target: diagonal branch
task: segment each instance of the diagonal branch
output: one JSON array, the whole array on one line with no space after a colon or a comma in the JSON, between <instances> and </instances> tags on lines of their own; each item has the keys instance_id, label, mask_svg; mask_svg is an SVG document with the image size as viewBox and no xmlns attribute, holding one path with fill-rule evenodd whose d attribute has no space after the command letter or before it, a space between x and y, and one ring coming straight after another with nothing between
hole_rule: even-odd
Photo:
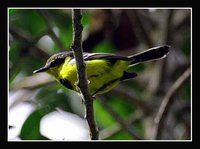
<instances>
[{"instance_id":1,"label":"diagonal branch","mask_svg":"<svg viewBox=\"0 0 200 149\"><path fill-rule=\"evenodd\" d=\"M104 140L114 135L115 134L116 134L124 128L118 123L115 124L108 128L106 128L100 131L100 137L103 141ZM125 120L125 123L128 125L132 125L143 120L147 115L142 114L144 113L139 112L135 112Z\"/></svg>"},{"instance_id":2,"label":"diagonal branch","mask_svg":"<svg viewBox=\"0 0 200 149\"><path fill-rule=\"evenodd\" d=\"M86 69L83 57L82 44L82 33L83 27L81 22L82 16L81 10L79 9L73 9L72 11L73 29L73 38L72 49L76 62L77 69L78 75L78 80L77 85L79 88L83 98L85 104L86 110L86 119L89 126L91 139L94 140L98 140L98 132L95 121L94 117L93 100L92 96L90 95L88 85L86 72L85 67Z\"/></svg>"},{"instance_id":3,"label":"diagonal branch","mask_svg":"<svg viewBox=\"0 0 200 149\"><path fill-rule=\"evenodd\" d=\"M172 9L166 11L165 17L163 17L163 22L161 31L160 36L162 37L161 42L161 44L166 44L171 45L170 41L173 41L171 37L172 29L172 23L174 15L174 10ZM163 82L165 82L167 66L167 57L160 62L162 63L158 62L157 65L161 65L158 79L158 83L157 87L156 92L162 91L164 89L160 86L163 86Z\"/></svg>"},{"instance_id":4,"label":"diagonal branch","mask_svg":"<svg viewBox=\"0 0 200 149\"><path fill-rule=\"evenodd\" d=\"M120 124L122 128L128 132L132 137L137 139L139 140L143 140L143 139L140 135L134 128L129 125L130 123L129 124L125 121L124 120L123 118L119 116L119 114L114 111L106 101L104 97L102 96L98 96L100 100L99 101L103 106L116 121Z\"/></svg>"},{"instance_id":5,"label":"diagonal branch","mask_svg":"<svg viewBox=\"0 0 200 149\"><path fill-rule=\"evenodd\" d=\"M165 119L166 119L168 112L174 100L174 98L173 98L175 95L188 79L189 79L190 75L190 66L176 81L169 90L163 100L157 114L155 118L155 125L154 134L153 138L155 139L159 139L161 134Z\"/></svg>"},{"instance_id":6,"label":"diagonal branch","mask_svg":"<svg viewBox=\"0 0 200 149\"><path fill-rule=\"evenodd\" d=\"M53 30L53 26L51 17L48 12L47 10L40 10L42 9L38 10L38 11L43 18L47 26L47 29L49 30L47 30L53 40L57 45L60 49L65 49L65 48L61 41L57 36Z\"/></svg>"},{"instance_id":7,"label":"diagonal branch","mask_svg":"<svg viewBox=\"0 0 200 149\"><path fill-rule=\"evenodd\" d=\"M42 49L36 46L36 44L38 41L45 33L40 34L39 36L34 39L30 39L32 38L30 37L22 32L22 31L18 29L13 27L9 27L9 33L15 38L19 40L24 43L24 45L21 50L21 53L24 55L28 53L29 54L32 56L37 57L39 56L39 58L44 59L48 59L50 55L42 50ZM31 48L34 48L34 52L32 52Z\"/></svg>"},{"instance_id":8,"label":"diagonal branch","mask_svg":"<svg viewBox=\"0 0 200 149\"><path fill-rule=\"evenodd\" d=\"M133 91L126 87L125 86L119 85L119 86L111 90L110 93L111 94L113 93L118 96L124 97L124 101L125 100L133 104L138 106L140 108L148 115L152 113L153 111L151 107L143 100L138 96L134 95Z\"/></svg>"},{"instance_id":9,"label":"diagonal branch","mask_svg":"<svg viewBox=\"0 0 200 149\"><path fill-rule=\"evenodd\" d=\"M137 31L134 26L133 30L134 28L134 30L137 34L139 36L138 39L142 39L144 43L147 43L145 44L149 47L153 47L154 46L154 42L151 37L147 31L147 30L144 23L142 23L142 19L140 14L139 11L135 10L131 10L133 11L127 11L127 13L129 17L132 22L133 26L135 24L138 29ZM133 18L135 19L132 19ZM133 22L134 21L136 22Z\"/></svg>"}]
</instances>

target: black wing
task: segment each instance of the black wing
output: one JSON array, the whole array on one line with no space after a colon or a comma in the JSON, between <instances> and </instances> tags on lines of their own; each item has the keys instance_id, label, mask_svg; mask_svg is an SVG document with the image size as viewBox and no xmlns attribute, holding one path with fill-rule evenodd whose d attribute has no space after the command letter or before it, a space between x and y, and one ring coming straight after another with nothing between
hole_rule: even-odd
<instances>
[{"instance_id":1,"label":"black wing","mask_svg":"<svg viewBox=\"0 0 200 149\"><path fill-rule=\"evenodd\" d=\"M113 54L103 53L84 53L83 57L84 55L84 60L86 61L98 59L105 59L111 62L112 63L114 63L118 60L123 60L132 61L132 59L125 56L121 56Z\"/></svg>"},{"instance_id":2,"label":"black wing","mask_svg":"<svg viewBox=\"0 0 200 149\"><path fill-rule=\"evenodd\" d=\"M125 56L121 56L113 54L105 53L85 53L84 51L83 56L84 60L87 61L98 59L105 59L109 61L109 62L113 64L114 63L118 60L123 60L132 61L132 59ZM71 61L70 62L71 64L75 63L75 58L74 60L73 52L71 51L69 52L63 52L56 54L52 56L48 59L47 64L55 65L59 63L60 63L65 60L66 57L71 57Z\"/></svg>"}]
</instances>

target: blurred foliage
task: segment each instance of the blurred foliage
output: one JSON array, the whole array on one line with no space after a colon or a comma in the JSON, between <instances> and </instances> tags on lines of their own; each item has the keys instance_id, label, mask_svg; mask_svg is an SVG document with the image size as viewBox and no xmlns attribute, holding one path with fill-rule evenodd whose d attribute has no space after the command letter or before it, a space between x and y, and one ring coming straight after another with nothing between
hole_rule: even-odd
<instances>
[{"instance_id":1,"label":"blurred foliage","mask_svg":"<svg viewBox=\"0 0 200 149\"><path fill-rule=\"evenodd\" d=\"M105 40L107 41L103 41L97 45L96 46L95 48L94 46L93 52L100 53L114 53L116 50L116 48L112 46L114 45L109 41Z\"/></svg>"},{"instance_id":2,"label":"blurred foliage","mask_svg":"<svg viewBox=\"0 0 200 149\"><path fill-rule=\"evenodd\" d=\"M72 112L72 110L70 106L69 105L69 101L68 97L66 93L67 92L65 88L63 86L62 89L60 84L55 85L54 84L41 88L36 97L37 101L41 107L42 106L49 105L51 107L55 109L55 108L59 108L66 111L71 112Z\"/></svg>"},{"instance_id":3,"label":"blurred foliage","mask_svg":"<svg viewBox=\"0 0 200 149\"><path fill-rule=\"evenodd\" d=\"M101 104L97 101L98 102L94 102L95 116L98 124L101 129L106 128L112 126L115 122L115 121L111 115L103 108Z\"/></svg>"},{"instance_id":4,"label":"blurred foliage","mask_svg":"<svg viewBox=\"0 0 200 149\"><path fill-rule=\"evenodd\" d=\"M10 25L15 24L15 28L16 27L19 29L23 29L23 32L29 35L34 38L41 34L46 28L45 22L44 21L40 15L38 14L37 10L21 9L16 10L18 11L12 11L12 13L10 13L10 20L13 20L10 23Z\"/></svg>"},{"instance_id":5,"label":"blurred foliage","mask_svg":"<svg viewBox=\"0 0 200 149\"><path fill-rule=\"evenodd\" d=\"M26 140L48 140L48 139L40 134L40 122L41 118L53 110L49 107L51 106L47 106L45 107L44 105L44 107L37 109L33 112L30 115L26 120L23 125L21 129L20 135L19 135L21 139Z\"/></svg>"},{"instance_id":6,"label":"blurred foliage","mask_svg":"<svg viewBox=\"0 0 200 149\"><path fill-rule=\"evenodd\" d=\"M127 93L115 94L114 92L108 93L103 96L112 109L121 117L126 121L134 114L138 112L146 116L133 123L129 124L131 128L136 130L144 139L149 139L151 135L149 130L152 130L152 124L159 106L168 90L176 80L190 64L191 47L190 10L184 9L174 10L172 16L172 20L167 20L167 15L171 11L162 9L125 10L112 9L100 10L90 9L92 10L83 10L83 17L82 21L84 26L83 35L83 44L85 52L93 52L116 53L122 55L131 55L152 47L149 43L153 43L156 46L166 44L172 45L172 49L166 60L167 66L162 68L162 62L150 62L147 64L141 64L130 68L129 71L134 71L139 75L135 79L121 83L124 87L129 89L130 93L135 97L142 99L141 102L147 104L153 113L144 113L145 110L138 106L138 103L130 102L125 95ZM83 105L78 105L80 100L69 91L56 82L40 87L24 88L34 92L37 89L37 95L33 94L33 99L28 99L25 101L20 101L11 84L15 84L20 81L29 76L34 78L33 71L44 65L48 57L56 53L70 49L72 42L72 28L71 9L53 9L45 10L44 13L49 17L46 21L39 9L14 9L9 9L9 86L10 92L13 91L15 96L11 99L23 102L31 101L30 104L35 104L36 108L27 118L23 123L19 136L23 140L45 140L52 139L40 134L40 121L44 116L58 108L79 115L82 119L84 114L80 114L80 112L84 113ZM167 131L163 131L162 139L190 139L190 128L190 116L186 119L179 122L183 125L183 129L179 130L172 118L175 114L171 111L168 120L172 123L166 123L166 127ZM98 100L94 101L95 117L100 131L112 129L115 124L119 123ZM191 101L191 85L189 80L180 92L177 97L184 105ZM104 139L109 140L130 140L135 139L129 134L124 127ZM60 49L58 44L49 32L49 25L63 46L65 49ZM174 21L165 30L162 24L169 22ZM177 136L176 131L183 131L187 135ZM166 78L159 80L159 75L163 73ZM179 103L175 101L173 108L180 107ZM163 34L162 29L169 33ZM190 115L190 110L185 112Z\"/></svg>"},{"instance_id":7,"label":"blurred foliage","mask_svg":"<svg viewBox=\"0 0 200 149\"><path fill-rule=\"evenodd\" d=\"M132 137L129 135L131 134L129 134L125 131L122 131L118 132L119 133L112 135L114 136L109 137L108 140L132 140Z\"/></svg>"},{"instance_id":8,"label":"blurred foliage","mask_svg":"<svg viewBox=\"0 0 200 149\"><path fill-rule=\"evenodd\" d=\"M116 96L111 96L107 97L108 101L110 104L113 110L114 110L119 113L120 116L125 118L132 113L133 113L136 107L135 106L128 103L124 100L123 99L122 97Z\"/></svg>"}]
</instances>

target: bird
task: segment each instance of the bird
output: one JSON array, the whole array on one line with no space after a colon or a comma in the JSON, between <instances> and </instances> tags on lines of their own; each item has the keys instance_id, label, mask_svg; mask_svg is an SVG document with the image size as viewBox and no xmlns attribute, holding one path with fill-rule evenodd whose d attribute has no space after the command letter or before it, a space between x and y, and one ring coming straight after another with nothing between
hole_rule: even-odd
<instances>
[{"instance_id":1,"label":"bird","mask_svg":"<svg viewBox=\"0 0 200 149\"><path fill-rule=\"evenodd\" d=\"M135 78L138 74L135 72L129 72L127 71L129 68L141 63L144 62L161 59L167 56L169 52L170 46L168 45L162 45L164 46L159 46L151 48L139 53L133 55L127 56L123 56L115 54L107 53L87 53L83 52L83 58L85 63L88 82L89 91L92 96L99 94L103 94L111 90L121 82L124 81ZM76 60L75 59L72 51L61 52L53 55L46 61L46 65L34 71L33 73L38 73L45 72L49 74L53 77L65 87L76 92L80 93L80 92L76 84L78 79L77 76Z\"/></svg>"}]
</instances>

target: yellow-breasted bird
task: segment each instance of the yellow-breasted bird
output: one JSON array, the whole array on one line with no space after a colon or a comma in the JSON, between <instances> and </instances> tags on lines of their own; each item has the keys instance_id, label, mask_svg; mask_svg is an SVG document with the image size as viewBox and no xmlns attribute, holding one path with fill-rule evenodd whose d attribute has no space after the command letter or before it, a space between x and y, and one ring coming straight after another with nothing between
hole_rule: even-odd
<instances>
[{"instance_id":1,"label":"yellow-breasted bird","mask_svg":"<svg viewBox=\"0 0 200 149\"><path fill-rule=\"evenodd\" d=\"M83 53L84 58L86 66L86 71L89 84L88 84L91 95L102 94L108 92L120 82L125 80L132 79L138 75L134 72L127 72L128 68L137 64L148 61L162 58L166 56L169 52L170 46L165 45L165 46L154 47L143 52L134 55L128 56L121 56L113 54L103 53ZM51 75L58 81L67 88L78 92L76 84L77 80L77 76L76 63L72 51L68 52L62 52L54 55L50 57L47 61L45 66L39 69L34 71L34 73L45 72L49 73Z\"/></svg>"}]
</instances>

